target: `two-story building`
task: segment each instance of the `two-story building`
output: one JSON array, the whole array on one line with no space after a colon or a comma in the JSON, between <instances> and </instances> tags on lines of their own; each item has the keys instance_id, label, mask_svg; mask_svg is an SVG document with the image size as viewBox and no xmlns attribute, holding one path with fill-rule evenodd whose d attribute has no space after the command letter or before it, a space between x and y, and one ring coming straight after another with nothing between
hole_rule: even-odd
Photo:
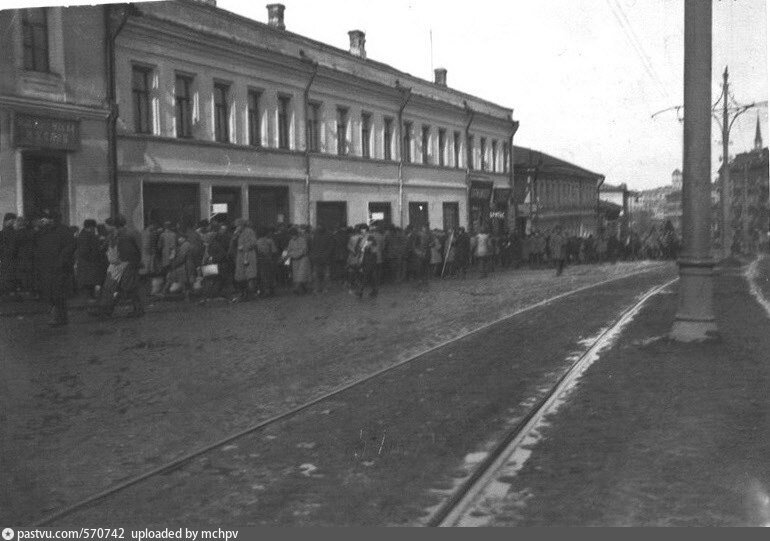
<instances>
[{"instance_id":1,"label":"two-story building","mask_svg":"<svg viewBox=\"0 0 770 541\"><path fill-rule=\"evenodd\" d=\"M179 2L137 3L140 12L129 17L116 42L116 96L120 114L118 124L118 179L120 207L135 222L208 218L214 211L247 217L258 227L285 223L309 223L334 227L379 219L399 225L429 224L433 228L488 223L495 194L509 204L512 182L510 150L516 126L511 110L450 88L443 68L436 70L435 81L425 81L368 58L364 32L349 31L350 50L342 50L287 31L282 4L269 4L269 22L264 24L218 8L211 2Z\"/></svg>"},{"instance_id":2,"label":"two-story building","mask_svg":"<svg viewBox=\"0 0 770 541\"><path fill-rule=\"evenodd\" d=\"M66 222L79 223L86 217L105 219L109 214L109 187L106 154L109 109L106 104L104 12L101 7L52 7L0 11L0 48L4 51L0 58L0 213L10 212L33 217L45 209L58 209Z\"/></svg>"}]
</instances>

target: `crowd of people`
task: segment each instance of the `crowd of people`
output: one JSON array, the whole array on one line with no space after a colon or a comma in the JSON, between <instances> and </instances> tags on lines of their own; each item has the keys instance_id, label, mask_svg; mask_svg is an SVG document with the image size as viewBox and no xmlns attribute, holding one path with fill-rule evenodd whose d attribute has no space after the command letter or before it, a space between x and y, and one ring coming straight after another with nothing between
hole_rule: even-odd
<instances>
[{"instance_id":1,"label":"crowd of people","mask_svg":"<svg viewBox=\"0 0 770 541\"><path fill-rule=\"evenodd\" d=\"M39 298L51 304L51 326L67 323L67 299L75 293L89 297L93 316L109 317L120 298L132 304L131 317L142 317L147 297L194 299L203 304L220 297L237 303L275 295L277 290L290 290L297 295L326 292L333 287L343 287L356 297L377 296L381 284L410 281L419 287L426 287L432 278L466 278L471 270L483 278L496 269L553 266L558 276L568 264L593 263L626 259L675 257L676 239L671 227L642 237L632 232L622 241L615 236L583 237L565 234L559 225L549 230L533 230L530 235L492 233L484 227L469 233L462 226L449 231L431 230L426 226L401 228L381 222L327 230L323 226L283 225L256 228L242 218L230 225L226 219L156 223L151 221L143 231L132 230L121 215L107 219L103 225L89 218L80 229L63 225L55 211L46 211L32 221L6 213L0 235L0 295L9 299Z\"/></svg>"}]
</instances>

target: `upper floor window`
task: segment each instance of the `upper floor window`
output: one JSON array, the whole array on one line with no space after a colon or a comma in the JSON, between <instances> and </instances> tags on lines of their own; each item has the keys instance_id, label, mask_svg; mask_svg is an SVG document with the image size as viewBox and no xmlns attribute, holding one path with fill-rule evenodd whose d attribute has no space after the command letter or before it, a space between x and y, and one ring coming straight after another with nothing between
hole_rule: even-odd
<instances>
[{"instance_id":1,"label":"upper floor window","mask_svg":"<svg viewBox=\"0 0 770 541\"><path fill-rule=\"evenodd\" d=\"M438 133L439 153L438 158L438 162L440 166L444 166L446 161L445 154L446 156L446 143L447 145L446 136L446 129L439 129Z\"/></svg>"},{"instance_id":2,"label":"upper floor window","mask_svg":"<svg viewBox=\"0 0 770 541\"><path fill-rule=\"evenodd\" d=\"M30 8L22 10L22 28L24 69L34 71L45 72L49 72L49 53L47 13L46 8Z\"/></svg>"},{"instance_id":3,"label":"upper floor window","mask_svg":"<svg viewBox=\"0 0 770 541\"><path fill-rule=\"evenodd\" d=\"M460 164L461 148L460 149L461 141L461 135L459 131L455 131L453 135L454 155L454 164L455 168L459 168Z\"/></svg>"},{"instance_id":4,"label":"upper floor window","mask_svg":"<svg viewBox=\"0 0 770 541\"><path fill-rule=\"evenodd\" d=\"M492 162L492 171L497 173L498 169L498 161L497 150L498 142L495 140L493 140L491 150L492 148L491 164Z\"/></svg>"},{"instance_id":5,"label":"upper floor window","mask_svg":"<svg viewBox=\"0 0 770 541\"><path fill-rule=\"evenodd\" d=\"M219 142L230 142L229 131L229 105L228 101L229 89L229 85L218 83L214 83L214 102L215 124L215 140Z\"/></svg>"},{"instance_id":6,"label":"upper floor window","mask_svg":"<svg viewBox=\"0 0 770 541\"><path fill-rule=\"evenodd\" d=\"M177 137L184 138L190 138L192 135L192 114L191 91L192 80L189 76L176 75L175 84L175 107L176 133Z\"/></svg>"},{"instance_id":7,"label":"upper floor window","mask_svg":"<svg viewBox=\"0 0 770 541\"><path fill-rule=\"evenodd\" d=\"M289 140L290 136L290 115L291 97L287 96L278 96L278 144L280 149L290 149L290 144Z\"/></svg>"},{"instance_id":8,"label":"upper floor window","mask_svg":"<svg viewBox=\"0 0 770 541\"><path fill-rule=\"evenodd\" d=\"M403 127L403 161L407 163L411 163L412 159L411 145L412 145L412 122L404 122Z\"/></svg>"},{"instance_id":9,"label":"upper floor window","mask_svg":"<svg viewBox=\"0 0 770 541\"><path fill-rule=\"evenodd\" d=\"M260 103L261 93L256 90L248 90L247 103L248 109L247 113L248 129L248 142L250 146L261 147L262 141L262 135L260 113Z\"/></svg>"},{"instance_id":10,"label":"upper floor window","mask_svg":"<svg viewBox=\"0 0 770 541\"><path fill-rule=\"evenodd\" d=\"M392 160L392 154L393 122L393 118L389 117L384 117L383 144L383 158L386 160Z\"/></svg>"},{"instance_id":11,"label":"upper floor window","mask_svg":"<svg viewBox=\"0 0 770 541\"><path fill-rule=\"evenodd\" d=\"M482 137L480 139L480 167L481 171L487 171L486 152L486 138Z\"/></svg>"},{"instance_id":12,"label":"upper floor window","mask_svg":"<svg viewBox=\"0 0 770 541\"><path fill-rule=\"evenodd\" d=\"M429 164L429 155L430 133L430 127L425 125L422 127L421 136L422 158L422 164Z\"/></svg>"},{"instance_id":13,"label":"upper floor window","mask_svg":"<svg viewBox=\"0 0 770 541\"><path fill-rule=\"evenodd\" d=\"M151 113L150 84L151 69L133 65L132 72L132 90L134 121L134 128L136 133L152 133Z\"/></svg>"},{"instance_id":14,"label":"upper floor window","mask_svg":"<svg viewBox=\"0 0 770 541\"><path fill-rule=\"evenodd\" d=\"M337 155L344 156L348 154L347 134L348 126L348 109L341 107L337 107Z\"/></svg>"},{"instance_id":15,"label":"upper floor window","mask_svg":"<svg viewBox=\"0 0 770 541\"><path fill-rule=\"evenodd\" d=\"M466 139L466 147L467 155L466 160L468 170L474 170L474 155L473 157L474 149L474 136L469 134Z\"/></svg>"},{"instance_id":16,"label":"upper floor window","mask_svg":"<svg viewBox=\"0 0 770 541\"><path fill-rule=\"evenodd\" d=\"M361 150L363 158L371 158L371 113L362 113L361 118Z\"/></svg>"},{"instance_id":17,"label":"upper floor window","mask_svg":"<svg viewBox=\"0 0 770 541\"><path fill-rule=\"evenodd\" d=\"M321 104L317 102L310 102L308 109L307 128L308 146L308 150L314 152L320 152L320 110Z\"/></svg>"}]
</instances>

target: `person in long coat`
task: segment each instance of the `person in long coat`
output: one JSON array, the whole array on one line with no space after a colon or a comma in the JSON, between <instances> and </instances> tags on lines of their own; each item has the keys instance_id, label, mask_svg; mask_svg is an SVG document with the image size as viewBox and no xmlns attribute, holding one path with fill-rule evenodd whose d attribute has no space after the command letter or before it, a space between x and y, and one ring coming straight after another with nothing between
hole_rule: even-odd
<instances>
[{"instance_id":1,"label":"person in long coat","mask_svg":"<svg viewBox=\"0 0 770 541\"><path fill-rule=\"evenodd\" d=\"M96 221L92 219L86 219L76 241L77 246L76 253L76 280L78 288L86 290L90 298L94 299L97 297L96 286L100 286L104 281L108 264L105 252L102 250L101 243L96 233Z\"/></svg>"},{"instance_id":2,"label":"person in long coat","mask_svg":"<svg viewBox=\"0 0 770 541\"><path fill-rule=\"evenodd\" d=\"M16 284L20 292L33 293L37 293L36 287L34 263L35 231L34 233L27 218L21 216L16 219L15 226L16 231L15 244L16 274Z\"/></svg>"},{"instance_id":3,"label":"person in long coat","mask_svg":"<svg viewBox=\"0 0 770 541\"><path fill-rule=\"evenodd\" d=\"M291 237L287 246L287 254L291 261L292 272L293 290L295 294L302 294L306 293L312 280L311 269L311 263L308 254L308 243L304 235L300 235L296 229L292 228L291 232Z\"/></svg>"},{"instance_id":4,"label":"person in long coat","mask_svg":"<svg viewBox=\"0 0 770 541\"><path fill-rule=\"evenodd\" d=\"M260 295L269 297L274 295L276 283L276 257L278 253L278 249L267 228L262 227L259 231L256 248L257 258L257 264L258 286Z\"/></svg>"},{"instance_id":5,"label":"person in long coat","mask_svg":"<svg viewBox=\"0 0 770 541\"><path fill-rule=\"evenodd\" d=\"M36 238L34 258L38 279L38 286L42 299L50 303L52 317L47 323L52 326L59 326L67 324L67 296L71 289L76 242L69 228L59 222L59 214L55 211L44 211L44 215L40 221L40 230Z\"/></svg>"},{"instance_id":6,"label":"person in long coat","mask_svg":"<svg viewBox=\"0 0 770 541\"><path fill-rule=\"evenodd\" d=\"M12 213L6 213L3 220L3 227L0 233L0 295L16 292L16 269L17 265L16 252L16 244L17 232L15 227L16 215Z\"/></svg>"},{"instance_id":7,"label":"person in long coat","mask_svg":"<svg viewBox=\"0 0 770 541\"><path fill-rule=\"evenodd\" d=\"M242 301L249 300L251 293L255 288L255 281L257 277L257 237L254 231L245 219L238 219L236 222L236 230L232 241L235 253L235 258L234 281L240 293L233 301Z\"/></svg>"},{"instance_id":8,"label":"person in long coat","mask_svg":"<svg viewBox=\"0 0 770 541\"><path fill-rule=\"evenodd\" d=\"M563 234L561 226L557 225L555 228L553 233L550 238L550 243L551 255L554 260L557 271L555 275L559 276L562 274L566 260L566 256L567 240Z\"/></svg>"}]
</instances>

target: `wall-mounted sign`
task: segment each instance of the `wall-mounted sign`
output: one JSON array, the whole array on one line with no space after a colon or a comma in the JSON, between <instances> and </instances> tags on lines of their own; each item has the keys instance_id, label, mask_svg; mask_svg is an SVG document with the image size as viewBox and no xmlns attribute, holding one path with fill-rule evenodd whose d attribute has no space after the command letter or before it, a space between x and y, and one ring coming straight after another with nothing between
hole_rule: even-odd
<instances>
[{"instance_id":1,"label":"wall-mounted sign","mask_svg":"<svg viewBox=\"0 0 770 541\"><path fill-rule=\"evenodd\" d=\"M492 191L493 187L492 183L481 182L477 181L472 181L469 195L469 199L473 200L482 201L489 201L492 195Z\"/></svg>"},{"instance_id":2,"label":"wall-mounted sign","mask_svg":"<svg viewBox=\"0 0 770 541\"><path fill-rule=\"evenodd\" d=\"M228 204L226 203L216 203L211 205L211 213L212 215L219 214L226 214L229 212L228 209Z\"/></svg>"},{"instance_id":3,"label":"wall-mounted sign","mask_svg":"<svg viewBox=\"0 0 770 541\"><path fill-rule=\"evenodd\" d=\"M36 148L56 150L75 151L80 149L79 121L37 116L24 114L14 114L14 146L25 148Z\"/></svg>"}]
</instances>

